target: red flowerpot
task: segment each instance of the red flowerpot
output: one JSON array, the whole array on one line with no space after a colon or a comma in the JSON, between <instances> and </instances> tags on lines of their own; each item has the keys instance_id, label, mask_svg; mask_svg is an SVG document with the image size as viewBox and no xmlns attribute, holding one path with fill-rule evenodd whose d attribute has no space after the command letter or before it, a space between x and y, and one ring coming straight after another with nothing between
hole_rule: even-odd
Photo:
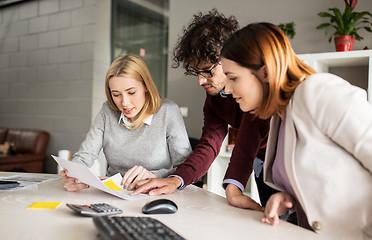
<instances>
[{"instance_id":1,"label":"red flowerpot","mask_svg":"<svg viewBox=\"0 0 372 240\"><path fill-rule=\"evenodd\" d=\"M336 48L336 51L352 51L355 39L355 36L348 35L344 35L344 36L335 37L334 40Z\"/></svg>"}]
</instances>

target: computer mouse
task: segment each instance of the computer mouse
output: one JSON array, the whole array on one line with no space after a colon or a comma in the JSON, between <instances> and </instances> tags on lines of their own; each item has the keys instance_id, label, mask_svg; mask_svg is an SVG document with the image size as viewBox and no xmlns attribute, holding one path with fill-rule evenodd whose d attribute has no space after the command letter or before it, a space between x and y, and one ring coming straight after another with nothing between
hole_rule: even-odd
<instances>
[{"instance_id":1,"label":"computer mouse","mask_svg":"<svg viewBox=\"0 0 372 240\"><path fill-rule=\"evenodd\" d=\"M175 213L178 209L177 205L172 201L168 199L156 199L158 200L154 200L147 203L143 206L142 211L145 214L168 214Z\"/></svg>"}]
</instances>

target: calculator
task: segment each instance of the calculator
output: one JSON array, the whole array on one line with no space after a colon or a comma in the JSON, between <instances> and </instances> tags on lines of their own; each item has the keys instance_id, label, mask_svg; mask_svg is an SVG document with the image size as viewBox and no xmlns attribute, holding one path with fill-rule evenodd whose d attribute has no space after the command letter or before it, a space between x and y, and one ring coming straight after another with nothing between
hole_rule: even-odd
<instances>
[{"instance_id":1,"label":"calculator","mask_svg":"<svg viewBox=\"0 0 372 240\"><path fill-rule=\"evenodd\" d=\"M67 204L65 205L81 215L86 216L102 216L118 214L122 213L122 210L109 204L105 203L97 203L93 204L87 204L83 205L73 204Z\"/></svg>"}]
</instances>

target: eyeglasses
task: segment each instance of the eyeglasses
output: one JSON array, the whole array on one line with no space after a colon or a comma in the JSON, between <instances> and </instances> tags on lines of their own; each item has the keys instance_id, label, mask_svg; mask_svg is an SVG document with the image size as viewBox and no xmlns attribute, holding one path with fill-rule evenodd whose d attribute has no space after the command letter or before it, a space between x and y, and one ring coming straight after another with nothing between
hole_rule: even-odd
<instances>
[{"instance_id":1,"label":"eyeglasses","mask_svg":"<svg viewBox=\"0 0 372 240\"><path fill-rule=\"evenodd\" d=\"M189 75L197 76L200 75L206 78L212 78L213 76L213 72L217 65L219 65L220 62L217 62L217 63L213 65L211 69L207 70L193 71L187 71L186 74Z\"/></svg>"}]
</instances>

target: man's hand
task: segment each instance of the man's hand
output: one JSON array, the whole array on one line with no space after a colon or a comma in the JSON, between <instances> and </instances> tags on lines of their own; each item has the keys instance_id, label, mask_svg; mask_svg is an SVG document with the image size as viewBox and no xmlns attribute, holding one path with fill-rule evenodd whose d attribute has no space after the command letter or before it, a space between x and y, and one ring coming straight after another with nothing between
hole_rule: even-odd
<instances>
[{"instance_id":1,"label":"man's hand","mask_svg":"<svg viewBox=\"0 0 372 240\"><path fill-rule=\"evenodd\" d=\"M232 184L228 184L226 188L226 196L229 204L236 207L250 209L260 211L265 211L263 207L248 196L244 195L236 185Z\"/></svg>"},{"instance_id":2,"label":"man's hand","mask_svg":"<svg viewBox=\"0 0 372 240\"><path fill-rule=\"evenodd\" d=\"M273 194L269 199L266 205L265 211L263 216L261 220L263 223L267 223L273 225L273 226L279 223L279 216L283 214L289 209L293 208L294 204L294 198L289 194L285 192L278 192L280 193Z\"/></svg>"},{"instance_id":3,"label":"man's hand","mask_svg":"<svg viewBox=\"0 0 372 240\"><path fill-rule=\"evenodd\" d=\"M171 177L169 178L157 178L144 180L136 182L135 187L136 190L130 195L136 195L140 193L146 193L152 196L155 196L163 194L169 194L175 192L178 187L182 184L181 180L177 177Z\"/></svg>"}]
</instances>

